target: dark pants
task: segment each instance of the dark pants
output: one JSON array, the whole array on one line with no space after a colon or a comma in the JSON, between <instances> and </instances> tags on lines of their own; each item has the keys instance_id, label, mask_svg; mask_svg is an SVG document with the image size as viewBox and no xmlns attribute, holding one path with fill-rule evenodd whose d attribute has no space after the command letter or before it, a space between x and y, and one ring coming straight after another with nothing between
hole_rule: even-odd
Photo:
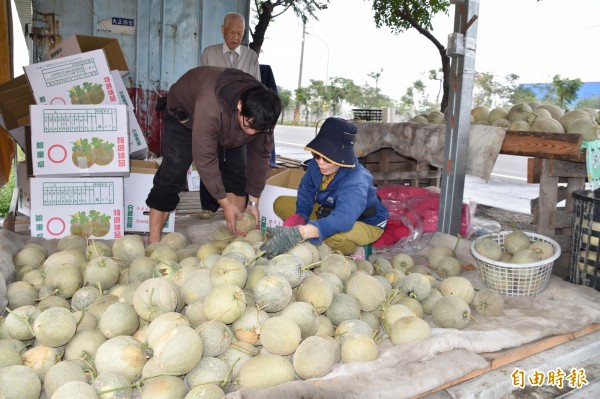
<instances>
[{"instance_id":1,"label":"dark pants","mask_svg":"<svg viewBox=\"0 0 600 399\"><path fill-rule=\"evenodd\" d=\"M219 167L226 192L234 194L238 196L246 196L245 190L247 177L246 172L246 146L242 146L237 148L227 149L220 147L218 148ZM202 180L202 176L200 176L201 180L200 185L200 201L203 210L209 210L215 212L219 209L220 205L216 199L212 197L206 188Z\"/></svg>"},{"instance_id":2,"label":"dark pants","mask_svg":"<svg viewBox=\"0 0 600 399\"><path fill-rule=\"evenodd\" d=\"M192 132L169 114L165 111L164 122L164 129L162 137L162 161L154 177L153 186L147 198L146 203L149 207L164 212L171 212L175 209L179 201L179 194L186 186L187 171L192 161Z\"/></svg>"}]
</instances>

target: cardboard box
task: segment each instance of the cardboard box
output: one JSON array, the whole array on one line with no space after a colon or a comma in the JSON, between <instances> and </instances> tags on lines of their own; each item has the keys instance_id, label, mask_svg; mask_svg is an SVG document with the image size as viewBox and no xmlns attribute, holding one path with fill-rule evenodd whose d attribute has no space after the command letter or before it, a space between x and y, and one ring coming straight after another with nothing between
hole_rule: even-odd
<instances>
[{"instance_id":1,"label":"cardboard box","mask_svg":"<svg viewBox=\"0 0 600 399\"><path fill-rule=\"evenodd\" d=\"M0 85L0 99L1 125L7 131L29 124L29 106L36 103L27 78L25 74L20 76Z\"/></svg>"},{"instance_id":2,"label":"cardboard box","mask_svg":"<svg viewBox=\"0 0 600 399\"><path fill-rule=\"evenodd\" d=\"M267 227L274 227L283 224L283 220L276 215L273 210L273 204L276 198L280 196L296 196L299 185L304 173L303 169L287 169L267 179L266 184L259 201L260 223L261 230L265 231Z\"/></svg>"},{"instance_id":3,"label":"cardboard box","mask_svg":"<svg viewBox=\"0 0 600 399\"><path fill-rule=\"evenodd\" d=\"M31 195L31 211L30 222L31 236L49 239L61 238L71 234L80 235L87 238L106 239L115 239L120 237L124 234L123 179L118 177L75 178L43 177L34 177L30 179Z\"/></svg>"},{"instance_id":4,"label":"cardboard box","mask_svg":"<svg viewBox=\"0 0 600 399\"><path fill-rule=\"evenodd\" d=\"M149 216L143 214L150 211L145 202L148 195L153 185L153 180L158 164L152 161L144 161L132 160L131 175L124 179L125 207L125 232L136 232L149 233ZM175 212L171 212L163 228L163 232L175 232Z\"/></svg>"},{"instance_id":5,"label":"cardboard box","mask_svg":"<svg viewBox=\"0 0 600 399\"><path fill-rule=\"evenodd\" d=\"M126 105L127 109L129 124L129 145L130 157L133 159L145 159L148 155L148 148L146 140L135 114L135 110L126 88L123 80L119 74L119 72L113 70L111 73L115 86L115 87L120 104Z\"/></svg>"},{"instance_id":6,"label":"cardboard box","mask_svg":"<svg viewBox=\"0 0 600 399\"><path fill-rule=\"evenodd\" d=\"M48 51L48 59L50 60L78 54L100 49L104 50L110 70L118 70L123 77L130 72L124 55L117 39L104 37L80 35L73 35L64 39L58 44Z\"/></svg>"},{"instance_id":7,"label":"cardboard box","mask_svg":"<svg viewBox=\"0 0 600 399\"><path fill-rule=\"evenodd\" d=\"M88 52L29 65L24 67L25 72L37 104L50 105L91 104L119 104L110 70L103 50L96 50Z\"/></svg>"},{"instance_id":8,"label":"cardboard box","mask_svg":"<svg viewBox=\"0 0 600 399\"><path fill-rule=\"evenodd\" d=\"M31 133L33 173L36 176L128 176L130 168L127 114L126 105L77 105L57 106L31 105Z\"/></svg>"},{"instance_id":9,"label":"cardboard box","mask_svg":"<svg viewBox=\"0 0 600 399\"><path fill-rule=\"evenodd\" d=\"M17 212L21 214L26 216L30 216L31 214L31 202L29 194L23 190L19 188L18 191L17 208Z\"/></svg>"},{"instance_id":10,"label":"cardboard box","mask_svg":"<svg viewBox=\"0 0 600 399\"><path fill-rule=\"evenodd\" d=\"M191 166L190 167L187 172L187 183L188 191L199 191L200 189L200 176L198 172L195 167Z\"/></svg>"}]
</instances>

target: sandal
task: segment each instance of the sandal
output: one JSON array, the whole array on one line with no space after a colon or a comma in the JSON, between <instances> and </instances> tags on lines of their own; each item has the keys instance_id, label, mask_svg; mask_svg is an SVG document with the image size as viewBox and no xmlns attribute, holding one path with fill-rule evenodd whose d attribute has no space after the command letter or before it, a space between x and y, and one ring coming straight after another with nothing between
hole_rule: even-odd
<instances>
[{"instance_id":1,"label":"sandal","mask_svg":"<svg viewBox=\"0 0 600 399\"><path fill-rule=\"evenodd\" d=\"M213 216L217 213L209 210L202 210L198 213L198 217L202 219L209 219L213 217Z\"/></svg>"}]
</instances>

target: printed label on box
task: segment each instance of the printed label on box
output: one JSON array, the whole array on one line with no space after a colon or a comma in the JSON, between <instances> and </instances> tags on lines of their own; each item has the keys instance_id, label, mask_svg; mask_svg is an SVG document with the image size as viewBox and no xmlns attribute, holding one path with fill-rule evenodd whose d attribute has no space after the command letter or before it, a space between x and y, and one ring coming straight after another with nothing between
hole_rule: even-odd
<instances>
[{"instance_id":1,"label":"printed label on box","mask_svg":"<svg viewBox=\"0 0 600 399\"><path fill-rule=\"evenodd\" d=\"M88 52L69 56L25 66L24 69L35 97L35 101L39 104L118 104L118 99L103 49Z\"/></svg>"},{"instance_id":2,"label":"printed label on box","mask_svg":"<svg viewBox=\"0 0 600 399\"><path fill-rule=\"evenodd\" d=\"M126 217L125 224L125 232L140 232L149 233L149 215L143 212L149 212L150 209L145 202L150 191L153 185L154 174L146 173L131 173L130 176L124 179L124 192ZM163 228L163 232L173 232L175 228L175 212L171 212Z\"/></svg>"},{"instance_id":3,"label":"printed label on box","mask_svg":"<svg viewBox=\"0 0 600 399\"><path fill-rule=\"evenodd\" d=\"M200 176L197 170L192 167L190 167L187 172L187 181L188 191L199 191L200 189Z\"/></svg>"},{"instance_id":4,"label":"printed label on box","mask_svg":"<svg viewBox=\"0 0 600 399\"><path fill-rule=\"evenodd\" d=\"M119 71L111 71L111 73L115 86L118 97L120 103L127 106L129 122L129 139L130 153L135 153L141 150L147 149L147 143L137 119L133 105Z\"/></svg>"},{"instance_id":5,"label":"printed label on box","mask_svg":"<svg viewBox=\"0 0 600 399\"><path fill-rule=\"evenodd\" d=\"M33 175L38 176L125 176L129 174L129 144L128 140L126 107L122 105L90 105L52 106L32 105L31 110L31 128Z\"/></svg>"},{"instance_id":6,"label":"printed label on box","mask_svg":"<svg viewBox=\"0 0 600 399\"><path fill-rule=\"evenodd\" d=\"M87 238L94 238L113 239L121 237L124 233L123 178L31 178L31 215L30 219L31 235L35 237L52 238L59 238L69 235L77 235Z\"/></svg>"}]
</instances>

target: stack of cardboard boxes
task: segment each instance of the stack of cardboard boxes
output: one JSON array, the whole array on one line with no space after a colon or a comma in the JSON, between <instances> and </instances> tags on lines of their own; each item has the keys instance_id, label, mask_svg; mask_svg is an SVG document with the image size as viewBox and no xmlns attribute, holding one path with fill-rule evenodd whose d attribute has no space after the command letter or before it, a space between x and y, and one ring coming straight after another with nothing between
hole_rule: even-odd
<instances>
[{"instance_id":1,"label":"stack of cardboard boxes","mask_svg":"<svg viewBox=\"0 0 600 399\"><path fill-rule=\"evenodd\" d=\"M19 211L29 216L31 235L51 239L73 234L96 239L117 239L127 232L148 232L146 197L152 186L152 179L157 166L156 162L143 160L148 152L146 141L135 116L133 107L122 78L128 73L126 62L116 39L82 36L77 35L64 40L59 46L49 50L49 60L25 67L25 79L19 77L0 87L0 107L3 125L25 151L28 161L19 167L17 183L20 189ZM164 231L174 231L173 213L165 226Z\"/></svg>"}]
</instances>

